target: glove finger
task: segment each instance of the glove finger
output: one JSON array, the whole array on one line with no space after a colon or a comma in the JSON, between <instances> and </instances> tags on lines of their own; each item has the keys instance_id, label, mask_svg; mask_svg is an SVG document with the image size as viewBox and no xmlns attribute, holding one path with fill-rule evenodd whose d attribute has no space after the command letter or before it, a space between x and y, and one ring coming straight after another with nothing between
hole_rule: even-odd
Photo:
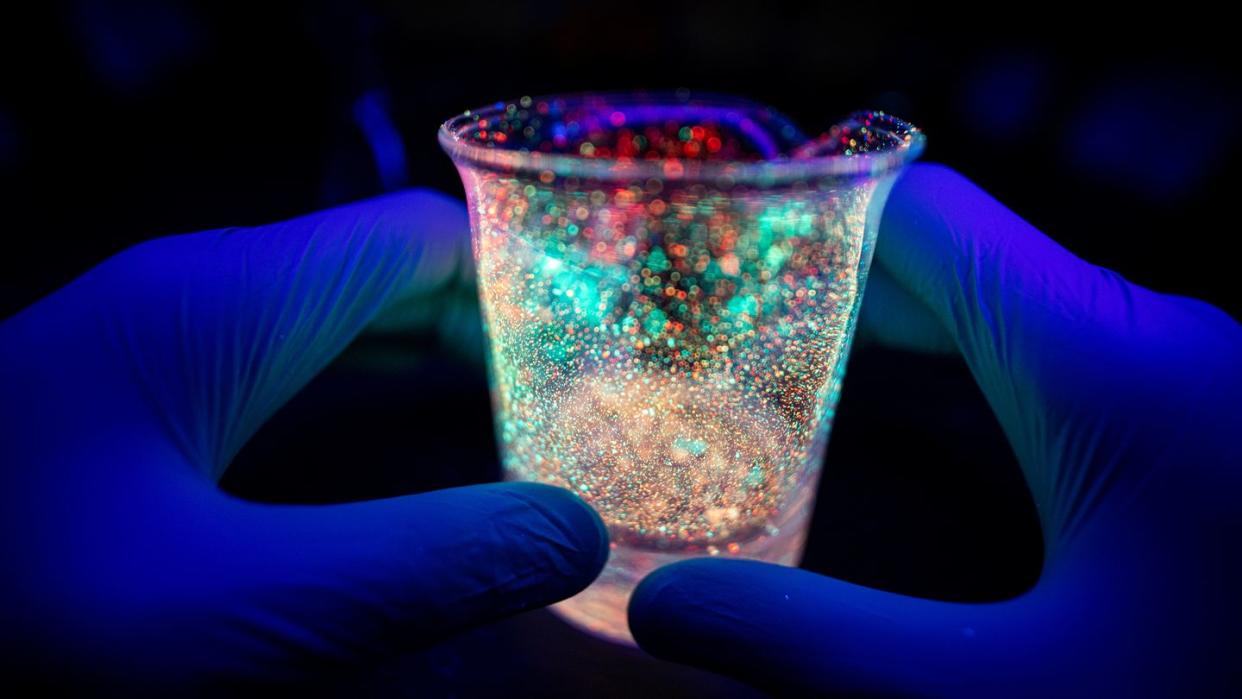
<instances>
[{"instance_id":1,"label":"glove finger","mask_svg":"<svg viewBox=\"0 0 1242 699\"><path fill-rule=\"evenodd\" d=\"M536 483L506 483L465 487L391 499L332 506L272 506L230 500L201 552L201 565L209 566L210 603L223 605L206 616L222 634L205 637L241 646L220 650L236 660L238 675L249 678L312 676L330 662L350 663L433 643L464 629L558 601L579 592L595 578L607 557L609 540L597 513L568 491ZM191 658L207 649L186 649Z\"/></svg>"},{"instance_id":2,"label":"glove finger","mask_svg":"<svg viewBox=\"0 0 1242 699\"><path fill-rule=\"evenodd\" d=\"M701 558L666 566L649 575L636 589L629 606L629 626L640 647L655 656L737 677L783 696L991 696L1040 695L1041 672L1061 661L1050 653L1043 629L1032 623L1031 604L1025 601L984 604L965 604L924 600L858 586L797 569L752 561ZM1036 653L1043 655L1048 666L1024 661Z\"/></svg>"},{"instance_id":3,"label":"glove finger","mask_svg":"<svg viewBox=\"0 0 1242 699\"><path fill-rule=\"evenodd\" d=\"M426 214L420 222L421 234L431 243L419 262L420 274L416 275L416 281L397 293L369 323L364 332L382 334L401 334L420 333L441 327L442 312L446 307L458 304L462 298L471 300L477 312L478 302L476 272L473 257L469 219L463 202L449 197L443 197L425 204ZM452 337L446 338L454 349L468 348L468 344L460 346Z\"/></svg>"},{"instance_id":4,"label":"glove finger","mask_svg":"<svg viewBox=\"0 0 1242 699\"><path fill-rule=\"evenodd\" d=\"M140 392L194 467L217 479L233 455L258 427L388 307L416 304L460 283L465 215L461 204L450 197L425 190L392 195L261 227L213 231L154 240L119 254L61 293L98 294L96 303L119 362L118 372L132 374ZM428 330L435 328L435 315L427 314Z\"/></svg>"},{"instance_id":5,"label":"glove finger","mask_svg":"<svg viewBox=\"0 0 1242 699\"><path fill-rule=\"evenodd\" d=\"M912 166L895 184L885 207L876 248L876 261L899 285L930 309L962 354L1014 448L1039 511L1051 559L1063 541L1096 513L1107 489L1125 489L1140 483L1153 459L1168 453L1167 432L1140 428L1147 424L1184 425L1201 413L1203 404L1219 403L1211 382L1226 374L1236 342L1222 336L1222 329L1236 330L1236 325L1188 300L1159 294L1132 284L1115 273L1080 260L963 177L942 165Z\"/></svg>"},{"instance_id":6,"label":"glove finger","mask_svg":"<svg viewBox=\"0 0 1242 699\"><path fill-rule=\"evenodd\" d=\"M882 265L877 263L873 265L868 276L859 319L859 339L865 343L874 342L882 346L911 351L944 354L956 351L956 345L939 320L926 305L897 283Z\"/></svg>"}]
</instances>

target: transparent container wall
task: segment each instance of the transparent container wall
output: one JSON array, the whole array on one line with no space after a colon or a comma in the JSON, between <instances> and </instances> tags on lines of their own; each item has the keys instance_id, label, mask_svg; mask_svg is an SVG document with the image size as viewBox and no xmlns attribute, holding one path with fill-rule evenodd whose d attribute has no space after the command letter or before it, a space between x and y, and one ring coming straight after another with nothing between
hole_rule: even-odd
<instances>
[{"instance_id":1,"label":"transparent container wall","mask_svg":"<svg viewBox=\"0 0 1242 699\"><path fill-rule=\"evenodd\" d=\"M573 622L615 640L629 641L624 607L640 578L661 565L690 556L734 556L795 565L801 556L822 460L883 203L895 171L783 178L726 166L768 161L809 142L777 115L746 120L757 136L727 118L748 113L734 105L723 111L706 107L646 118L609 102L604 109L549 106L533 139L574 154L544 169L491 167L457 158L469 201L483 312L489 337L492 393L506 477L567 487L597 508L613 541L609 564L595 585L555 609ZM606 171L582 167L621 156L638 162ZM539 108L533 105L509 132L520 138ZM473 132L496 126L496 115L476 119ZM569 123L577 124L582 136L571 138Z\"/></svg>"}]
</instances>

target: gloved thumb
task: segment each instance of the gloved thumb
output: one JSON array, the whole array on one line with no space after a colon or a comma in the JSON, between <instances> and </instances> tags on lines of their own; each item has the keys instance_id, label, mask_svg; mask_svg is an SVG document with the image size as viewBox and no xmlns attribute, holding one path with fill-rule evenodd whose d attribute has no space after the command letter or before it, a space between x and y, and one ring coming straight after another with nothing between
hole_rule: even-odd
<instances>
[{"instance_id":1,"label":"gloved thumb","mask_svg":"<svg viewBox=\"0 0 1242 699\"><path fill-rule=\"evenodd\" d=\"M438 642L458 631L564 599L590 584L602 567L608 552L607 535L596 512L567 490L534 483L487 484L359 503L305 506L256 504L188 484L181 498L162 492L160 502L176 502L177 518L168 507L130 508L125 532L109 534L108 562L91 595L76 595L77 609L63 609L65 616L102 621L91 627L144 640L168 662L152 663L153 657L96 657L96 672L113 679L138 678L145 684L206 686L233 678L283 682L315 678L334 667L347 668ZM126 562L134 560L147 575L125 575ZM168 619L191 614L196 624L171 624ZM93 648L131 647L102 639ZM120 570L118 585L106 584Z\"/></svg>"},{"instance_id":2,"label":"gloved thumb","mask_svg":"<svg viewBox=\"0 0 1242 699\"><path fill-rule=\"evenodd\" d=\"M1067 677L1074 677L1078 696L1108 695L1099 678L1111 678L1113 689L1126 683L1125 649L1101 645L1095 637L1102 630L1061 623L1105 608L1109 602L1081 593L1068 597L1060 584L1042 585L1020 599L984 605L926 600L864 587L794 568L752 561L699 558L667 566L649 575L634 592L628 610L631 631L643 649L658 657L731 675L782 696L1051 696Z\"/></svg>"}]
</instances>

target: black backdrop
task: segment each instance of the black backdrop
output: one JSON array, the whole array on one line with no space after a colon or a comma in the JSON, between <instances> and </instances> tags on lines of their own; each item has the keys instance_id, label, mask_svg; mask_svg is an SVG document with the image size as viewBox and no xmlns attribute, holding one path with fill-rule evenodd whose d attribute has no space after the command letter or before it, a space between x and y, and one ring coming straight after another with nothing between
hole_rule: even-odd
<instances>
[{"instance_id":1,"label":"black backdrop","mask_svg":"<svg viewBox=\"0 0 1242 699\"><path fill-rule=\"evenodd\" d=\"M270 221L409 184L461 194L457 175L433 138L439 121L465 108L522 95L600 89L687 87L742 94L775 105L812 132L857 107L882 107L923 126L930 139L926 158L954 165L1074 252L1152 288L1205 298L1238 316L1234 162L1241 144L1235 125L1242 110L1227 24L1197 10L1144 13L1018 4L967 13L926 6L750 2L361 2L245 3L80 0L8 12L0 27L0 185L4 246L0 251L0 318L7 317L128 244L163 234ZM941 599L986 600L1018 594L1037 578L1042 559L1034 510L1000 430L962 362L862 347L852 357L804 566L854 581ZM392 495L497 478L485 379L472 366L429 343L355 345L264 428L231 468L223 487L245 497L282 502L327 502ZM360 683L373 693L480 694L514 690L553 695L661 693L747 694L738 684L665 664L578 634L545 612L534 612L352 678L342 678L340 692ZM376 133L389 128L401 146L378 154L397 167L377 168Z\"/></svg>"}]
</instances>

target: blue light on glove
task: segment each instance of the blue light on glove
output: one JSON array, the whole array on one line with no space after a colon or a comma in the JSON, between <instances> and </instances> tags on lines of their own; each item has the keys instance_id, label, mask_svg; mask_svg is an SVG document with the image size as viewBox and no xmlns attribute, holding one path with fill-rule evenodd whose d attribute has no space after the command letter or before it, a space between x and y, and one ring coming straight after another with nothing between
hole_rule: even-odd
<instances>
[{"instance_id":1,"label":"blue light on glove","mask_svg":"<svg viewBox=\"0 0 1242 699\"><path fill-rule=\"evenodd\" d=\"M434 325L439 301L469 282L468 220L460 202L417 190L258 228L219 230L154 240L122 252L0 325L0 449L4 572L0 606L8 660L49 686L88 684L164 692L225 686L236 681L306 680L329 670L431 643L461 629L565 598L586 586L600 570L607 553L607 535L594 512L569 492L535 483L491 484L353 504L326 506L267 505L237 500L214 487L235 454L266 419L369 326L414 322Z\"/></svg>"},{"instance_id":2,"label":"blue light on glove","mask_svg":"<svg viewBox=\"0 0 1242 699\"><path fill-rule=\"evenodd\" d=\"M961 176L942 166L916 165L897 183L886 206L862 320L890 345L926 349L956 348L965 359L1010 440L1037 506L1045 540L1045 566L1037 586L1015 600L983 604L948 603L888 593L793 569L746 561L700 559L655 571L637 589L629 608L631 628L641 647L660 657L713 669L777 691L817 694L1013 697L1242 696L1242 665L1237 662L1242 624L1242 505L1242 327L1223 312L1198 300L1156 293L1076 258ZM1185 246L1202 232L1170 230L1160 244Z\"/></svg>"}]
</instances>

